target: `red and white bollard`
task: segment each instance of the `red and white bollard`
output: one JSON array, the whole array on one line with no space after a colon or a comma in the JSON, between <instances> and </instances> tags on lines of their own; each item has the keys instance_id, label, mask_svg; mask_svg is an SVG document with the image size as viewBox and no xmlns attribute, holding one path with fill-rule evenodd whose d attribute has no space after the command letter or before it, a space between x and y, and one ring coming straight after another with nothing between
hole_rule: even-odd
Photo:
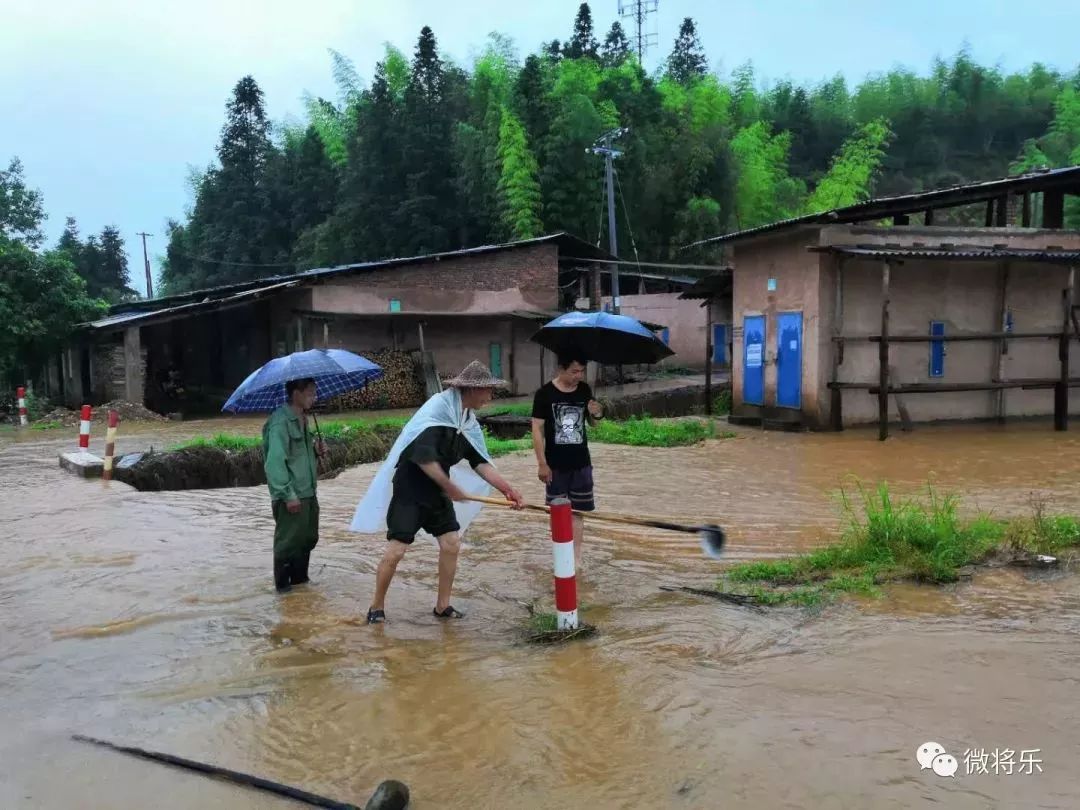
<instances>
[{"instance_id":1,"label":"red and white bollard","mask_svg":"<svg viewBox=\"0 0 1080 810\"><path fill-rule=\"evenodd\" d=\"M110 410L108 414L108 423L106 436L105 453L103 464L103 470L102 474L103 480L108 481L112 479L113 462L115 451L115 441L119 419L119 413L114 410Z\"/></svg>"},{"instance_id":2,"label":"red and white bollard","mask_svg":"<svg viewBox=\"0 0 1080 810\"><path fill-rule=\"evenodd\" d=\"M81 411L79 446L81 450L88 451L89 447L92 409L90 405L83 405Z\"/></svg>"},{"instance_id":3,"label":"red and white bollard","mask_svg":"<svg viewBox=\"0 0 1080 810\"><path fill-rule=\"evenodd\" d=\"M550 521L553 546L555 602L558 631L578 629L577 595L574 548L573 515L570 501L566 499L555 499L550 506Z\"/></svg>"},{"instance_id":4,"label":"red and white bollard","mask_svg":"<svg viewBox=\"0 0 1080 810\"><path fill-rule=\"evenodd\" d=\"M24 387L17 387L17 400L20 424L20 426L25 427L28 425L28 415L25 397L26 392Z\"/></svg>"}]
</instances>

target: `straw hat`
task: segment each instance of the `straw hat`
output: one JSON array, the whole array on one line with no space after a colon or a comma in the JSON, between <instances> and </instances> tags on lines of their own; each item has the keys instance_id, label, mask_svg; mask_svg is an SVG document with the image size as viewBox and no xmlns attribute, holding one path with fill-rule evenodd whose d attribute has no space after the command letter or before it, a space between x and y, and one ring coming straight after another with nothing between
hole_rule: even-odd
<instances>
[{"instance_id":1,"label":"straw hat","mask_svg":"<svg viewBox=\"0 0 1080 810\"><path fill-rule=\"evenodd\" d=\"M489 368L478 361L474 360L456 377L445 381L445 386L459 388L507 388L509 383L493 376Z\"/></svg>"}]
</instances>

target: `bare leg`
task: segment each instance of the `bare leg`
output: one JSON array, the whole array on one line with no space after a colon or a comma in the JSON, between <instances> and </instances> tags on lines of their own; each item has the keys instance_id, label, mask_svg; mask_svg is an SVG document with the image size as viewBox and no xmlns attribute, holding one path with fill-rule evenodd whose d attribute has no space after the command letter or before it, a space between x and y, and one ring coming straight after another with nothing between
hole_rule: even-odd
<instances>
[{"instance_id":1,"label":"bare leg","mask_svg":"<svg viewBox=\"0 0 1080 810\"><path fill-rule=\"evenodd\" d=\"M397 540L389 540L384 555L377 568L376 587L374 598L370 610L384 610L384 601L397 567L408 549L408 545Z\"/></svg>"},{"instance_id":2,"label":"bare leg","mask_svg":"<svg viewBox=\"0 0 1080 810\"><path fill-rule=\"evenodd\" d=\"M582 516L578 515L573 515L573 529L575 562L575 573L580 573L582 565L582 547L584 531L584 520Z\"/></svg>"},{"instance_id":3,"label":"bare leg","mask_svg":"<svg viewBox=\"0 0 1080 810\"><path fill-rule=\"evenodd\" d=\"M455 577L460 547L460 538L457 532L451 532L438 537L439 550L438 577L438 593L435 609L441 613L449 606L453 582Z\"/></svg>"}]
</instances>

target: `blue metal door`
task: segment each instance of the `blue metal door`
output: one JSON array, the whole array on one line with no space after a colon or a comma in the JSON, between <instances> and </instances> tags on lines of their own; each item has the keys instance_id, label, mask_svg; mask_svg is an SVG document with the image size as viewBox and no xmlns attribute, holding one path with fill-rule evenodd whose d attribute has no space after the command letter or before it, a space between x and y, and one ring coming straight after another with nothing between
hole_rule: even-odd
<instances>
[{"instance_id":1,"label":"blue metal door","mask_svg":"<svg viewBox=\"0 0 1080 810\"><path fill-rule=\"evenodd\" d=\"M929 377L944 377L944 361L945 349L944 340L934 340L930 342ZM931 336L945 336L945 322L935 321L930 322L930 332Z\"/></svg>"},{"instance_id":2,"label":"blue metal door","mask_svg":"<svg viewBox=\"0 0 1080 810\"><path fill-rule=\"evenodd\" d=\"M764 382L763 367L765 335L765 320L763 316L744 316L744 341L743 396L743 400L746 404L759 405L764 405Z\"/></svg>"},{"instance_id":3,"label":"blue metal door","mask_svg":"<svg viewBox=\"0 0 1080 810\"><path fill-rule=\"evenodd\" d=\"M789 312L777 314L777 405L781 407L801 408L802 354L802 312Z\"/></svg>"},{"instance_id":4,"label":"blue metal door","mask_svg":"<svg viewBox=\"0 0 1080 810\"><path fill-rule=\"evenodd\" d=\"M724 324L716 324L713 329L713 352L712 363L722 365L727 363L726 353L727 345L727 326Z\"/></svg>"}]
</instances>

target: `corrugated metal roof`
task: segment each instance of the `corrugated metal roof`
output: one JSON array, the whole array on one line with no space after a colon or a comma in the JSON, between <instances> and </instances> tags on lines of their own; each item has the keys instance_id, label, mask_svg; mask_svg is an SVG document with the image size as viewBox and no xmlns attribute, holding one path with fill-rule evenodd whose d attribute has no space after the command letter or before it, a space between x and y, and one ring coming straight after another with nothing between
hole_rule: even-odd
<instances>
[{"instance_id":1,"label":"corrugated metal roof","mask_svg":"<svg viewBox=\"0 0 1080 810\"><path fill-rule=\"evenodd\" d=\"M680 295L680 299L695 300L704 300L713 298L722 293L731 289L732 281L732 270L717 273L698 280L688 289Z\"/></svg>"},{"instance_id":2,"label":"corrugated metal roof","mask_svg":"<svg viewBox=\"0 0 1080 810\"><path fill-rule=\"evenodd\" d=\"M112 316L118 316L122 313L156 311L175 302L192 302L210 297L220 297L233 293L261 288L287 281L307 281L344 274L390 268L403 265L431 262L514 249L552 242L557 242L562 249L573 248L574 252L586 258L611 259L609 253L565 231L561 231L537 237L503 243L490 244L450 251L407 257L400 257L311 269L302 272L265 277L258 280L197 290L166 297L116 305L111 310Z\"/></svg>"},{"instance_id":3,"label":"corrugated metal roof","mask_svg":"<svg viewBox=\"0 0 1080 810\"><path fill-rule=\"evenodd\" d=\"M204 300L167 308L148 311L122 313L80 325L83 328L93 331L101 331L124 327L135 323L144 324L151 321L167 319L181 315L185 315L242 304L268 291L296 286L298 282L288 281L256 288L229 296L214 298L208 297Z\"/></svg>"},{"instance_id":4,"label":"corrugated metal roof","mask_svg":"<svg viewBox=\"0 0 1080 810\"><path fill-rule=\"evenodd\" d=\"M782 220L698 241L682 247L680 251L706 244L721 243L804 224L850 223L924 211L928 208L947 207L985 201L1006 194L1068 187L1080 189L1080 165L1062 168L1042 170L991 180L957 185L919 192L875 198L859 204Z\"/></svg>"},{"instance_id":5,"label":"corrugated metal roof","mask_svg":"<svg viewBox=\"0 0 1080 810\"><path fill-rule=\"evenodd\" d=\"M846 246L816 246L809 249L812 251L857 258L898 259L921 259L967 261L1021 261L1070 265L1080 265L1080 250L1038 250L1014 248L980 248L870 247Z\"/></svg>"}]
</instances>

